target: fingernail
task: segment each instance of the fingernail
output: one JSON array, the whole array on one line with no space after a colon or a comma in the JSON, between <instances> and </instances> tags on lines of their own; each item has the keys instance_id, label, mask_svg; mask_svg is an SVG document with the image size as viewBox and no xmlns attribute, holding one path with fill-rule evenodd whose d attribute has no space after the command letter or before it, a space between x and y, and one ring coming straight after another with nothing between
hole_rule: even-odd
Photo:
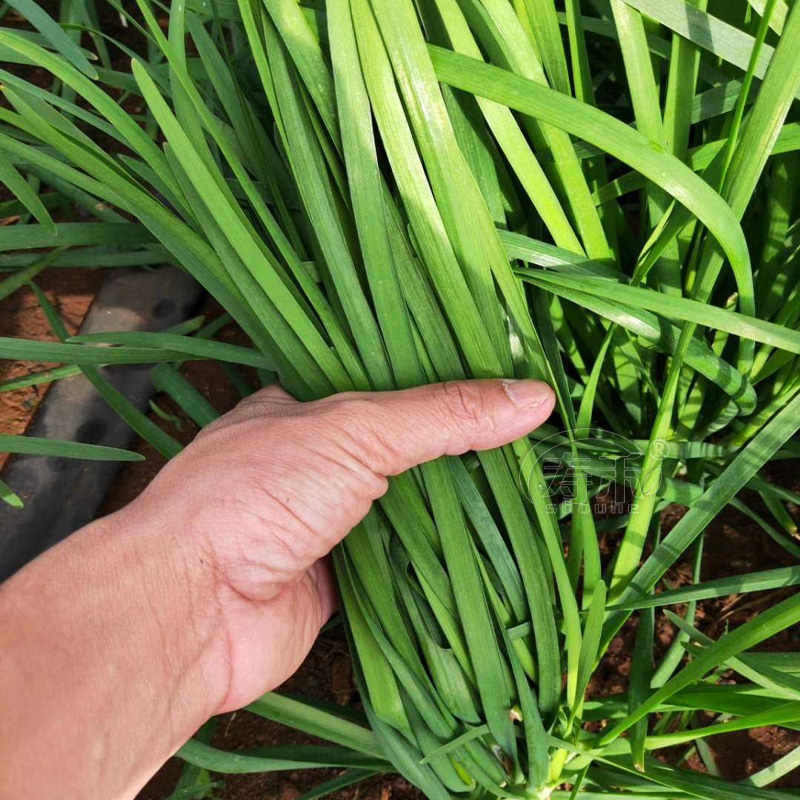
<instances>
[{"instance_id":1,"label":"fingernail","mask_svg":"<svg viewBox=\"0 0 800 800\"><path fill-rule=\"evenodd\" d=\"M524 379L526 380L504 380L503 387L507 395L512 402L519 407L530 410L536 408L551 398L552 391L548 385L540 381Z\"/></svg>"}]
</instances>

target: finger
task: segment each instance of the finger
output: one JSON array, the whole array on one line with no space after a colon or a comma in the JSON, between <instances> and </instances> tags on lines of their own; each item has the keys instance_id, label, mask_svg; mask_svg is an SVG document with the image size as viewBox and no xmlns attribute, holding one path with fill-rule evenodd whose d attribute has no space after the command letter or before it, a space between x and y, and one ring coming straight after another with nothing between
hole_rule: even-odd
<instances>
[{"instance_id":1,"label":"finger","mask_svg":"<svg viewBox=\"0 0 800 800\"><path fill-rule=\"evenodd\" d=\"M332 428L331 435L339 445L350 449L353 455L380 475L394 475L443 455L458 455L468 451L495 448L525 435L542 424L552 413L555 401L553 391L543 382L531 380L477 380L447 382L397 392L345 393L309 405L328 412Z\"/></svg>"}]
</instances>

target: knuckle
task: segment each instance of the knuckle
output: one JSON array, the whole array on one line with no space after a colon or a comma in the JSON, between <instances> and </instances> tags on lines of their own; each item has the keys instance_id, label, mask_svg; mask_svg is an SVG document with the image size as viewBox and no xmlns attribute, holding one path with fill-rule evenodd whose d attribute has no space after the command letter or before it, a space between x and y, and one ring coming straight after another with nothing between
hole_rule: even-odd
<instances>
[{"instance_id":1,"label":"knuckle","mask_svg":"<svg viewBox=\"0 0 800 800\"><path fill-rule=\"evenodd\" d=\"M277 391L272 387L267 387L241 400L231 413L262 416L279 415L290 413L298 403L292 398L281 391Z\"/></svg>"},{"instance_id":2,"label":"knuckle","mask_svg":"<svg viewBox=\"0 0 800 800\"><path fill-rule=\"evenodd\" d=\"M374 410L375 402L367 394L356 392L343 392L308 404L309 409L317 412L324 418L336 420L341 423L349 421L357 421L367 415Z\"/></svg>"},{"instance_id":3,"label":"knuckle","mask_svg":"<svg viewBox=\"0 0 800 800\"><path fill-rule=\"evenodd\" d=\"M373 422L378 406L375 401L363 396L355 395L343 400L340 404L337 412L340 416L341 425L355 432L362 431L369 432L373 427Z\"/></svg>"},{"instance_id":4,"label":"knuckle","mask_svg":"<svg viewBox=\"0 0 800 800\"><path fill-rule=\"evenodd\" d=\"M331 401L321 408L322 412L319 418L319 422L326 430L329 437L367 446L371 445L376 433L375 416L377 405L375 401L356 393L347 393L330 399Z\"/></svg>"},{"instance_id":5,"label":"knuckle","mask_svg":"<svg viewBox=\"0 0 800 800\"><path fill-rule=\"evenodd\" d=\"M385 491L382 476L386 465L396 454L391 438L381 428L382 408L380 403L366 395L358 393L344 393L325 401L324 411L319 420L322 430L319 441L325 443L329 456L361 484L367 488L367 493L372 497L381 496Z\"/></svg>"},{"instance_id":6,"label":"knuckle","mask_svg":"<svg viewBox=\"0 0 800 800\"><path fill-rule=\"evenodd\" d=\"M276 406L290 406L297 405L298 401L277 385L271 385L260 389L242 400L240 404L265 403Z\"/></svg>"},{"instance_id":7,"label":"knuckle","mask_svg":"<svg viewBox=\"0 0 800 800\"><path fill-rule=\"evenodd\" d=\"M202 429L196 438L206 437L211 433L254 421L265 422L294 416L302 405L279 387L269 386L258 391L241 400L235 407Z\"/></svg>"},{"instance_id":8,"label":"knuckle","mask_svg":"<svg viewBox=\"0 0 800 800\"><path fill-rule=\"evenodd\" d=\"M484 427L490 423L490 419L486 412L486 405L482 393L478 387L464 382L455 381L446 382L441 385L447 414L460 425L467 425L471 427Z\"/></svg>"},{"instance_id":9,"label":"knuckle","mask_svg":"<svg viewBox=\"0 0 800 800\"><path fill-rule=\"evenodd\" d=\"M201 441L206 439L210 436L229 426L231 423L227 413L200 429L193 441Z\"/></svg>"}]
</instances>

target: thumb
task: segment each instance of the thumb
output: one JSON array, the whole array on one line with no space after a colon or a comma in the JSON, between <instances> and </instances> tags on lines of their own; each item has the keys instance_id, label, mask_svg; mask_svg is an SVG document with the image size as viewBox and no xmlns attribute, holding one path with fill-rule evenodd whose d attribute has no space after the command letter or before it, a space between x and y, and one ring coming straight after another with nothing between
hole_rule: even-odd
<instances>
[{"instance_id":1,"label":"thumb","mask_svg":"<svg viewBox=\"0 0 800 800\"><path fill-rule=\"evenodd\" d=\"M554 392L544 383L533 380L475 380L439 383L401 391L339 394L322 401L335 418L334 427L355 450L354 455L375 473L383 476L394 475L443 455L457 455L470 451L499 447L525 435L542 424L551 415L555 402Z\"/></svg>"}]
</instances>

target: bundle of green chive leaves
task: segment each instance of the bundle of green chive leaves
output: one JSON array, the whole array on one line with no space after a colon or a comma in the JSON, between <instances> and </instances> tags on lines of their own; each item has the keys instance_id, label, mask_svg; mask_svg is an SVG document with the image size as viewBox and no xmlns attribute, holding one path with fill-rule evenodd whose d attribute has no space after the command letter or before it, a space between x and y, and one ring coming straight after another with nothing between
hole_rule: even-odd
<instances>
[{"instance_id":1,"label":"bundle of green chive leaves","mask_svg":"<svg viewBox=\"0 0 800 800\"><path fill-rule=\"evenodd\" d=\"M800 764L799 748L737 784L721 778L707 739L728 732L800 724L800 659L758 646L800 624L800 550L790 509L800 498L763 475L797 458L800 423L800 120L800 3L783 0L195 0L108 2L142 39L135 52L101 29L95 2L66 2L67 16L57 21L32 0L5 0L0 40L4 104L0 109L0 176L22 218L0 230L0 298L33 281L43 269L105 264L146 266L170 261L191 273L252 341L250 349L214 341L217 329L190 324L166 333L112 333L70 342L55 309L37 293L61 344L0 338L0 357L63 365L0 385L0 391L83 372L133 429L169 457L181 446L108 384L99 365L153 362L155 383L202 425L215 413L177 369L190 358L219 359L240 388L242 364L305 400L347 390L385 390L465 377L530 376L550 381L558 393L557 413L543 430L500 450L436 461L392 480L389 492L335 553L336 573L364 714L342 713L278 694L266 695L249 709L332 742L331 746L221 751L200 736L185 745L183 791L201 791L208 774L333 766L344 770L309 799L383 772L398 771L433 800L452 798L776 798L797 796L771 787ZM775 569L703 581L703 541L709 524L730 507L760 529L775 554ZM758 614L710 639L695 624L698 601L781 589ZM615 635L636 623L628 692L586 699L587 688ZM125 459L123 451L5 435L4 451ZM671 647L654 655L656 609L676 630ZM55 199L95 218L81 223L53 223ZM688 563L693 581L676 588L668 577ZM52 77L47 88L24 77L31 64ZM662 531L661 511L680 507L679 522ZM695 753L706 773L681 768ZM19 503L12 487L1 484L3 500ZM6 25L9 8L28 25Z\"/></svg>"}]
</instances>

